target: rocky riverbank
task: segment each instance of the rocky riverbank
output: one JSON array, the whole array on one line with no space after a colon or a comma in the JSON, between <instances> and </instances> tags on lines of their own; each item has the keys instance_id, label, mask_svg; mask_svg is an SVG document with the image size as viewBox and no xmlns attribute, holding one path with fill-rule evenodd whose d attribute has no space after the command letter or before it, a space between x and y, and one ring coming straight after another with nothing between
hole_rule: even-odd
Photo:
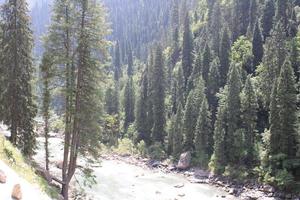
<instances>
[{"instance_id":1,"label":"rocky riverbank","mask_svg":"<svg viewBox=\"0 0 300 200\"><path fill-rule=\"evenodd\" d=\"M137 157L129 155L120 155L112 153L113 154L107 154L102 156L102 159L109 160L114 160L124 162L128 164L138 166L145 169L150 169L156 171L160 171L168 174L169 173L181 175L185 177L189 182L196 184L207 184L218 187L220 189L226 191L229 195L233 195L239 199L248 200L286 200L300 200L300 196L295 194L288 194L278 191L273 187L269 185L263 185L258 183L254 181L249 181L243 184L239 183L235 183L227 178L212 175L208 172L200 169L201 168L192 167L186 170L178 170L175 164L168 160L162 162L144 158ZM225 199L226 199L226 196L221 196Z\"/></svg>"}]
</instances>

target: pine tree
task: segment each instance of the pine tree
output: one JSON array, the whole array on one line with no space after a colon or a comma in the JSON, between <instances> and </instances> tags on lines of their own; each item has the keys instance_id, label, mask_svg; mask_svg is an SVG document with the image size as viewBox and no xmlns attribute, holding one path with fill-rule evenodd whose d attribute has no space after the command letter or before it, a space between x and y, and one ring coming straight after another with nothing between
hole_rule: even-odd
<instances>
[{"instance_id":1,"label":"pine tree","mask_svg":"<svg viewBox=\"0 0 300 200\"><path fill-rule=\"evenodd\" d=\"M263 9L263 14L261 20L262 28L262 32L264 39L265 42L266 38L270 36L270 31L272 30L273 26L273 18L275 15L275 9L274 0L267 0Z\"/></svg>"},{"instance_id":2,"label":"pine tree","mask_svg":"<svg viewBox=\"0 0 300 200\"><path fill-rule=\"evenodd\" d=\"M64 141L71 146L65 146L65 151L70 156L64 158L63 171L67 172L66 177L63 176L63 187L62 192L64 199L68 200L68 187L71 180L76 171L78 154L82 154L84 158L88 155L95 159L99 156L100 140L100 134L101 102L101 89L100 85L101 75L101 66L98 61L98 55L102 55L104 57L107 55L108 43L105 39L109 33L108 25L105 20L104 7L96 1L90 0L79 0L76 6L78 10L78 19L77 40L78 63L76 77L75 101L74 114L74 118L72 122L72 130L69 141Z\"/></svg>"},{"instance_id":3,"label":"pine tree","mask_svg":"<svg viewBox=\"0 0 300 200\"><path fill-rule=\"evenodd\" d=\"M183 43L182 48L182 66L184 78L184 85L186 89L187 87L188 81L193 69L193 40L192 33L190 27L190 23L189 14L187 13L185 18L184 25Z\"/></svg>"},{"instance_id":4,"label":"pine tree","mask_svg":"<svg viewBox=\"0 0 300 200\"><path fill-rule=\"evenodd\" d=\"M174 1L173 4L171 20L172 18L172 49L171 62L174 67L175 65L179 59L180 55L179 35L179 13L178 2Z\"/></svg>"},{"instance_id":5,"label":"pine tree","mask_svg":"<svg viewBox=\"0 0 300 200\"><path fill-rule=\"evenodd\" d=\"M125 132L126 132L129 126L129 125L133 123L135 118L134 119L135 112L134 114L135 96L133 78L131 77L129 77L126 84L124 92L124 110L125 114L124 123L124 128Z\"/></svg>"},{"instance_id":6,"label":"pine tree","mask_svg":"<svg viewBox=\"0 0 300 200\"><path fill-rule=\"evenodd\" d=\"M212 129L211 118L210 120L211 115L206 98L204 98L202 103L197 121L197 125L195 131L195 151L197 159L201 166L206 167L207 167L209 159L212 153L211 148L212 150L211 146L213 145L213 138Z\"/></svg>"},{"instance_id":7,"label":"pine tree","mask_svg":"<svg viewBox=\"0 0 300 200\"><path fill-rule=\"evenodd\" d=\"M121 68L121 64L120 51L119 42L117 42L115 48L114 66L114 79L115 81L119 81L119 80L121 76L122 71Z\"/></svg>"},{"instance_id":8,"label":"pine tree","mask_svg":"<svg viewBox=\"0 0 300 200\"><path fill-rule=\"evenodd\" d=\"M300 64L299 55L300 57L299 48L300 50L299 42L299 38L297 37L291 40L291 41L290 59L292 67L294 71L294 74L296 78L296 83L298 83L300 79L300 70L299 68Z\"/></svg>"},{"instance_id":9,"label":"pine tree","mask_svg":"<svg viewBox=\"0 0 300 200\"><path fill-rule=\"evenodd\" d=\"M254 150L255 142L255 133L257 118L258 105L257 98L250 75L249 74L246 80L245 85L241 94L241 103L242 117L243 123L245 142L246 147L245 145L246 154L245 161L246 166L253 166L253 161L255 161L255 148Z\"/></svg>"},{"instance_id":10,"label":"pine tree","mask_svg":"<svg viewBox=\"0 0 300 200\"><path fill-rule=\"evenodd\" d=\"M230 39L227 28L226 27L223 31L221 40L220 51L220 68L219 70L221 78L221 86L223 86L226 84L227 80L227 76L229 68L230 58L230 47L231 49Z\"/></svg>"},{"instance_id":11,"label":"pine tree","mask_svg":"<svg viewBox=\"0 0 300 200\"><path fill-rule=\"evenodd\" d=\"M214 152L211 158L209 165L210 169L216 174L223 174L225 167L227 163L227 160L225 152L226 148L226 133L227 125L226 125L228 121L226 117L227 112L226 97L227 90L227 86L225 86L225 89L221 91L221 92L218 97L219 97L219 105L217 115L217 119L214 125L214 147L213 145Z\"/></svg>"},{"instance_id":12,"label":"pine tree","mask_svg":"<svg viewBox=\"0 0 300 200\"><path fill-rule=\"evenodd\" d=\"M280 133L279 144L279 152L285 154L289 158L293 158L296 156L297 146L297 131L296 127L297 119L297 111L296 106L297 98L297 94L295 86L295 79L292 67L290 62L287 58L281 69L280 75L278 79L278 91L277 91L279 115Z\"/></svg>"},{"instance_id":13,"label":"pine tree","mask_svg":"<svg viewBox=\"0 0 300 200\"><path fill-rule=\"evenodd\" d=\"M53 78L54 73L53 73L51 57L49 55L45 54L44 53L40 69L41 69L43 85L43 93L42 97L43 101L42 109L44 124L45 147L45 167L48 172L49 170L49 158L50 154L49 149L49 143L48 141L49 137L50 117L50 112L51 92L51 82Z\"/></svg>"},{"instance_id":14,"label":"pine tree","mask_svg":"<svg viewBox=\"0 0 300 200\"><path fill-rule=\"evenodd\" d=\"M221 26L222 15L219 2L218 0L214 5L213 10L212 16L212 20L210 30L211 35L212 33L212 49L215 54L215 55L219 56L220 46L220 36L222 25Z\"/></svg>"},{"instance_id":15,"label":"pine tree","mask_svg":"<svg viewBox=\"0 0 300 200\"><path fill-rule=\"evenodd\" d=\"M205 49L202 56L202 75L205 82L207 82L208 78L208 76L210 68L210 64L212 60L212 58L210 57L212 57L210 48L207 44L205 47Z\"/></svg>"},{"instance_id":16,"label":"pine tree","mask_svg":"<svg viewBox=\"0 0 300 200\"><path fill-rule=\"evenodd\" d=\"M1 95L1 101L4 109L3 112L4 114L3 119L5 124L9 126L11 133L10 141L15 145L19 146L24 154L30 156L34 154L36 142L33 124L33 120L36 114L36 108L33 101L33 98L31 82L33 71L33 60L31 54L33 46L33 36L30 27L27 4L25 0L7 1L2 8L2 30L3 32L1 41L2 53L1 65L5 76L3 76L3 86L5 89Z\"/></svg>"},{"instance_id":17,"label":"pine tree","mask_svg":"<svg viewBox=\"0 0 300 200\"><path fill-rule=\"evenodd\" d=\"M253 65L254 67L258 66L261 62L263 57L263 40L260 29L258 21L255 26L253 37L252 44L252 50L254 57L253 61Z\"/></svg>"},{"instance_id":18,"label":"pine tree","mask_svg":"<svg viewBox=\"0 0 300 200\"><path fill-rule=\"evenodd\" d=\"M239 67L239 65L233 63L230 68L230 71L228 75L228 80L227 84L228 88L227 96L226 101L227 99L227 117L228 121L227 123L226 146L226 153L228 160L228 162L232 164L235 163L236 165L236 161L240 159L240 155L241 149L239 149L241 141L241 134L239 130L240 129L241 121L241 103L240 94L242 85L241 81L241 77Z\"/></svg>"},{"instance_id":19,"label":"pine tree","mask_svg":"<svg viewBox=\"0 0 300 200\"><path fill-rule=\"evenodd\" d=\"M277 21L281 21L284 25L285 32L286 30L287 32L288 19L289 21L287 14L288 1L284 0L277 0L276 3L276 7L275 16Z\"/></svg>"},{"instance_id":20,"label":"pine tree","mask_svg":"<svg viewBox=\"0 0 300 200\"><path fill-rule=\"evenodd\" d=\"M65 184L62 185L62 195L67 199L68 189L68 174L67 170L68 166L69 156L71 138L73 129L72 125L72 121L74 117L74 113L75 99L74 95L75 87L75 58L72 59L72 55L74 55L74 50L75 48L72 42L75 40L74 25L75 27L74 8L74 1L62 0L55 0L53 3L51 21L45 40L44 44L46 52L50 55L54 62L53 65L60 66L64 69L57 71L62 74L61 82L65 82L63 90L65 98L65 107L64 112L65 118L64 145L64 160L62 170L62 180Z\"/></svg>"},{"instance_id":21,"label":"pine tree","mask_svg":"<svg viewBox=\"0 0 300 200\"><path fill-rule=\"evenodd\" d=\"M217 57L212 61L209 74L208 76L207 89L207 91L206 89L208 103L211 111L212 113L212 118L211 116L212 122L214 122L216 118L216 114L218 105L218 100L216 95L219 91L220 87L220 72L219 74L220 63L218 57Z\"/></svg>"},{"instance_id":22,"label":"pine tree","mask_svg":"<svg viewBox=\"0 0 300 200\"><path fill-rule=\"evenodd\" d=\"M127 74L129 77L133 75L133 58L131 45L129 45L127 52L127 59L128 65L127 70Z\"/></svg>"},{"instance_id":23,"label":"pine tree","mask_svg":"<svg viewBox=\"0 0 300 200\"><path fill-rule=\"evenodd\" d=\"M163 143L164 142L165 130L165 125L166 121L165 116L165 88L164 63L163 58L162 51L160 46L158 46L156 50L155 59L153 67L153 75L152 79L153 89L153 97L152 95L153 101L153 121L152 136L154 141Z\"/></svg>"},{"instance_id":24,"label":"pine tree","mask_svg":"<svg viewBox=\"0 0 300 200\"><path fill-rule=\"evenodd\" d=\"M234 16L233 23L233 27L232 38L234 42L239 36L244 35L247 33L247 29L249 25L250 19L249 13L250 7L250 1L248 0L241 0L237 1L234 1L233 4L233 18Z\"/></svg>"},{"instance_id":25,"label":"pine tree","mask_svg":"<svg viewBox=\"0 0 300 200\"><path fill-rule=\"evenodd\" d=\"M258 14L258 8L257 1L255 0L250 0L250 4L249 17L249 22L248 33L252 34L255 28L256 22L257 24ZM248 35L250 34L246 34Z\"/></svg>"},{"instance_id":26,"label":"pine tree","mask_svg":"<svg viewBox=\"0 0 300 200\"><path fill-rule=\"evenodd\" d=\"M194 149L195 129L197 124L197 120L199 113L199 106L202 102L204 97L205 90L204 81L201 79L199 79L196 88L189 93L186 104L185 109L183 121L183 125L184 143L184 147L187 151L188 150Z\"/></svg>"},{"instance_id":27,"label":"pine tree","mask_svg":"<svg viewBox=\"0 0 300 200\"><path fill-rule=\"evenodd\" d=\"M183 128L182 119L183 112L182 109L183 109L181 104L180 102L177 111L177 113L175 118L174 125L172 131L173 129L173 140L172 145L173 143L172 151L173 149L173 154L172 154L174 158L179 158L180 154L182 153L183 147L183 133L182 126Z\"/></svg>"},{"instance_id":28,"label":"pine tree","mask_svg":"<svg viewBox=\"0 0 300 200\"><path fill-rule=\"evenodd\" d=\"M148 131L147 119L148 115L147 116L148 96L148 67L147 67L142 77L138 99L136 105L136 110L135 108L136 114L135 119L136 128L138 132L139 136L138 135L138 140L144 140L144 142L148 145L150 145L151 134Z\"/></svg>"}]
</instances>

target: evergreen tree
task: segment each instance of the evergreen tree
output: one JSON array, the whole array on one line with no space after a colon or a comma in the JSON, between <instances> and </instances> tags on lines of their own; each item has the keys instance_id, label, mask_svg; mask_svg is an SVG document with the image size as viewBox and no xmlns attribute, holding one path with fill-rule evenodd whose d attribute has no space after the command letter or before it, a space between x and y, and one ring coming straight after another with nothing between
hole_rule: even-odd
<instances>
[{"instance_id":1,"label":"evergreen tree","mask_svg":"<svg viewBox=\"0 0 300 200\"><path fill-rule=\"evenodd\" d=\"M258 9L257 0L250 0L250 4L249 17L249 21L248 34L249 32L252 36L252 34L255 28L256 22L257 24L258 14Z\"/></svg>"},{"instance_id":2,"label":"evergreen tree","mask_svg":"<svg viewBox=\"0 0 300 200\"><path fill-rule=\"evenodd\" d=\"M156 50L155 59L153 67L153 75L152 79L153 89L153 97L152 95L153 101L153 121L152 136L154 141L163 143L164 142L165 130L165 125L166 121L165 116L165 88L164 63L163 58L162 51L160 46L158 46Z\"/></svg>"},{"instance_id":3,"label":"evergreen tree","mask_svg":"<svg viewBox=\"0 0 300 200\"><path fill-rule=\"evenodd\" d=\"M173 140L172 145L173 143L172 151L173 149L173 154L172 154L174 158L179 158L180 154L182 153L183 147L183 133L182 126L183 128L182 119L183 112L182 109L183 109L181 104L180 102L177 111L177 112L173 126Z\"/></svg>"},{"instance_id":4,"label":"evergreen tree","mask_svg":"<svg viewBox=\"0 0 300 200\"><path fill-rule=\"evenodd\" d=\"M300 79L300 70L299 68L300 64L299 57L300 59L299 50L300 49L299 42L299 38L297 37L291 40L291 41L290 59L292 67L294 71L294 74L296 78L296 83L298 83Z\"/></svg>"},{"instance_id":5,"label":"evergreen tree","mask_svg":"<svg viewBox=\"0 0 300 200\"><path fill-rule=\"evenodd\" d=\"M104 7L96 1L90 0L81 0L77 2L76 6L78 10L78 18L79 18L77 26L77 43L78 61L76 77L75 102L74 113L74 117L72 121L72 131L69 140L64 142L70 145L65 147L65 152L70 156L64 157L63 171L67 173L63 177L63 185L62 192L64 199L68 200L68 188L71 180L76 171L77 165L77 159L79 154L83 155L83 158L88 155L95 159L95 158L99 157L100 139L100 123L102 103L100 82L102 73L100 64L98 61L100 54L104 59L107 54L108 43L105 39L109 33L108 25L105 20Z\"/></svg>"},{"instance_id":6,"label":"evergreen tree","mask_svg":"<svg viewBox=\"0 0 300 200\"><path fill-rule=\"evenodd\" d=\"M241 81L241 77L239 67L238 65L233 63L231 66L230 71L228 75L228 80L227 85L228 89L227 96L226 101L227 99L227 118L228 122L227 123L226 146L226 153L228 160L228 162L232 164L236 163L237 160L240 160L240 156L241 149L239 149L241 141L241 132L239 131L241 123L241 103L240 94L242 85Z\"/></svg>"},{"instance_id":7,"label":"evergreen tree","mask_svg":"<svg viewBox=\"0 0 300 200\"><path fill-rule=\"evenodd\" d=\"M239 36L244 35L247 33L247 29L249 25L250 19L249 13L250 7L250 1L248 0L241 0L237 1L233 1L233 18L234 16L233 23L233 28L232 37L234 42Z\"/></svg>"},{"instance_id":8,"label":"evergreen tree","mask_svg":"<svg viewBox=\"0 0 300 200\"><path fill-rule=\"evenodd\" d=\"M201 79L199 79L196 88L190 92L188 96L184 114L183 123L184 143L184 148L187 150L195 149L194 148L195 130L199 113L199 106L202 102L204 97L205 90L204 81Z\"/></svg>"},{"instance_id":9,"label":"evergreen tree","mask_svg":"<svg viewBox=\"0 0 300 200\"><path fill-rule=\"evenodd\" d=\"M227 80L227 76L229 68L230 60L230 47L231 49L230 39L227 28L226 27L223 31L221 40L220 51L220 68L219 70L221 78L221 86L223 86L226 84Z\"/></svg>"},{"instance_id":10,"label":"evergreen tree","mask_svg":"<svg viewBox=\"0 0 300 200\"><path fill-rule=\"evenodd\" d=\"M253 61L253 65L254 67L258 66L261 62L263 57L263 41L259 25L258 21L255 26L253 37L252 44L252 50L254 57Z\"/></svg>"},{"instance_id":11,"label":"evergreen tree","mask_svg":"<svg viewBox=\"0 0 300 200\"><path fill-rule=\"evenodd\" d=\"M50 112L51 92L51 82L53 78L54 73L53 72L52 62L50 56L46 54L44 54L40 68L41 69L43 85L43 93L42 97L43 101L42 106L42 111L44 123L44 128L45 146L45 167L48 172L49 170L49 158L50 154L49 149L49 143L48 139L49 139L50 118Z\"/></svg>"},{"instance_id":12,"label":"evergreen tree","mask_svg":"<svg viewBox=\"0 0 300 200\"><path fill-rule=\"evenodd\" d=\"M138 140L144 140L147 145L151 144L150 143L151 135L148 131L147 120L148 115L147 117L148 95L148 80L147 67L142 77L139 95L138 98L136 105L136 114L135 119L136 128L138 132L139 136L138 135Z\"/></svg>"},{"instance_id":13,"label":"evergreen tree","mask_svg":"<svg viewBox=\"0 0 300 200\"><path fill-rule=\"evenodd\" d=\"M270 36L270 31L272 30L273 26L273 18L275 15L275 9L274 0L267 0L263 9L263 14L261 20L262 28L262 32L264 39L265 42L266 38Z\"/></svg>"},{"instance_id":14,"label":"evergreen tree","mask_svg":"<svg viewBox=\"0 0 300 200\"><path fill-rule=\"evenodd\" d=\"M206 94L207 92L207 97L210 109L212 113L212 118L211 116L212 122L214 122L216 118L216 114L218 105L218 100L216 95L219 91L220 85L220 72L219 74L220 63L218 57L212 61L208 78L207 87Z\"/></svg>"},{"instance_id":15,"label":"evergreen tree","mask_svg":"<svg viewBox=\"0 0 300 200\"><path fill-rule=\"evenodd\" d=\"M127 74L129 77L133 75L133 58L131 46L130 44L127 51L127 61L128 63Z\"/></svg>"},{"instance_id":16,"label":"evergreen tree","mask_svg":"<svg viewBox=\"0 0 300 200\"><path fill-rule=\"evenodd\" d=\"M255 142L255 133L257 118L258 105L257 98L250 75L249 74L246 80L245 85L241 94L241 104L242 116L244 132L246 154L245 161L246 166L253 166L255 159L254 154L255 156L255 148L254 150Z\"/></svg>"},{"instance_id":17,"label":"evergreen tree","mask_svg":"<svg viewBox=\"0 0 300 200\"><path fill-rule=\"evenodd\" d=\"M219 56L220 46L220 35L222 26L221 24L222 19L222 15L219 2L218 0L214 5L213 10L212 16L212 20L210 30L211 35L212 33L212 49L215 54L215 55Z\"/></svg>"},{"instance_id":18,"label":"evergreen tree","mask_svg":"<svg viewBox=\"0 0 300 200\"><path fill-rule=\"evenodd\" d=\"M279 112L280 136L279 140L276 142L279 142L279 152L285 154L289 158L293 158L296 156L297 148L297 131L296 127L297 119L297 111L296 106L297 98L296 96L297 94L295 86L295 79L292 67L290 62L287 58L281 69L280 75L278 79L278 89L277 93L278 101L277 100Z\"/></svg>"},{"instance_id":19,"label":"evergreen tree","mask_svg":"<svg viewBox=\"0 0 300 200\"><path fill-rule=\"evenodd\" d=\"M33 121L36 114L36 108L33 101L33 95L31 83L33 71L33 60L31 54L33 46L33 36L30 27L27 4L25 0L6 1L2 8L2 30L3 32L1 41L2 51L2 57L1 61L2 71L4 75L2 84L5 89L1 95L1 101L4 109L3 112L4 114L3 119L5 124L9 126L11 133L10 141L15 145L19 146L24 154L29 156L33 155L36 145L36 141L33 124Z\"/></svg>"},{"instance_id":20,"label":"evergreen tree","mask_svg":"<svg viewBox=\"0 0 300 200\"><path fill-rule=\"evenodd\" d=\"M122 71L121 68L121 64L120 51L119 42L117 42L115 48L114 66L114 79L115 81L119 81L119 80L121 76Z\"/></svg>"},{"instance_id":21,"label":"evergreen tree","mask_svg":"<svg viewBox=\"0 0 300 200\"><path fill-rule=\"evenodd\" d=\"M226 135L227 123L228 121L226 117L227 111L226 98L227 86L224 87L226 88L220 92L219 97L219 105L217 115L217 119L214 125L214 138L213 136L214 142L214 152L211 158L211 160L209 164L210 169L216 174L223 174L225 167L227 163L227 160L225 152L226 148L225 146L226 144Z\"/></svg>"},{"instance_id":22,"label":"evergreen tree","mask_svg":"<svg viewBox=\"0 0 300 200\"><path fill-rule=\"evenodd\" d=\"M173 4L171 20L172 18L172 49L171 62L174 67L175 65L179 59L180 55L179 35L179 13L178 2L174 1Z\"/></svg>"},{"instance_id":23,"label":"evergreen tree","mask_svg":"<svg viewBox=\"0 0 300 200\"><path fill-rule=\"evenodd\" d=\"M202 103L197 121L197 125L195 131L195 151L198 161L199 162L201 166L206 167L208 164L209 159L212 153L213 138L211 120L210 118L211 116L206 98L204 98Z\"/></svg>"},{"instance_id":24,"label":"evergreen tree","mask_svg":"<svg viewBox=\"0 0 300 200\"><path fill-rule=\"evenodd\" d=\"M184 78L184 85L186 89L187 87L188 81L193 69L193 40L190 24L189 14L187 13L185 18L184 25L183 41L182 50L182 66Z\"/></svg>"},{"instance_id":25,"label":"evergreen tree","mask_svg":"<svg viewBox=\"0 0 300 200\"><path fill-rule=\"evenodd\" d=\"M202 56L203 60L202 58L202 75L205 82L207 82L208 78L208 76L210 68L210 64L212 59L211 57L212 57L211 53L210 48L207 44L205 47L205 49Z\"/></svg>"},{"instance_id":26,"label":"evergreen tree","mask_svg":"<svg viewBox=\"0 0 300 200\"><path fill-rule=\"evenodd\" d=\"M126 84L124 92L124 110L125 114L124 123L124 128L125 132L126 132L130 124L133 123L135 118L134 119L135 112L134 114L135 96L133 78L131 77L129 77Z\"/></svg>"}]
</instances>

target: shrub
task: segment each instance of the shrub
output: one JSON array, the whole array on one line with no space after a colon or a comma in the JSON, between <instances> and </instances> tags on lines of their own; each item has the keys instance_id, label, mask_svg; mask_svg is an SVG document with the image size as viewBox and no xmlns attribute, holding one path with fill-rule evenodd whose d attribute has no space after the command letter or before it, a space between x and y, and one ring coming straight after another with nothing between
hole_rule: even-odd
<instances>
[{"instance_id":1,"label":"shrub","mask_svg":"<svg viewBox=\"0 0 300 200\"><path fill-rule=\"evenodd\" d=\"M165 158L166 158L166 154L162 144L159 142L157 142L155 143L149 147L148 152L150 158L153 159L157 160L161 160Z\"/></svg>"},{"instance_id":2,"label":"shrub","mask_svg":"<svg viewBox=\"0 0 300 200\"><path fill-rule=\"evenodd\" d=\"M144 141L140 141L137 145L137 150L139 155L143 157L145 157L147 153L146 146L145 142Z\"/></svg>"},{"instance_id":3,"label":"shrub","mask_svg":"<svg viewBox=\"0 0 300 200\"><path fill-rule=\"evenodd\" d=\"M119 140L118 145L115 149L114 147L114 152L115 152L121 155L133 155L135 151L134 145L132 141L130 139L126 138Z\"/></svg>"}]
</instances>

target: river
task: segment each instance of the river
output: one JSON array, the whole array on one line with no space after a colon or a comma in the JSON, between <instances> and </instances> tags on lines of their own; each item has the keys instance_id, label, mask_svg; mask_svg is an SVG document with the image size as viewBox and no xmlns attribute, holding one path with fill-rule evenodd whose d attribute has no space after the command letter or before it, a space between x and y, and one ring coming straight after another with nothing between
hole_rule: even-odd
<instances>
[{"instance_id":1,"label":"river","mask_svg":"<svg viewBox=\"0 0 300 200\"><path fill-rule=\"evenodd\" d=\"M125 163L121 161L109 160L103 160L101 163L101 167L94 169L96 177L98 183L91 188L85 188L85 192L94 200L173 200L177 199L188 200L202 200L225 199L235 199L224 192L212 186L203 184L195 184L191 183L182 176L175 174L167 174L157 171L153 171Z\"/></svg>"}]
</instances>

